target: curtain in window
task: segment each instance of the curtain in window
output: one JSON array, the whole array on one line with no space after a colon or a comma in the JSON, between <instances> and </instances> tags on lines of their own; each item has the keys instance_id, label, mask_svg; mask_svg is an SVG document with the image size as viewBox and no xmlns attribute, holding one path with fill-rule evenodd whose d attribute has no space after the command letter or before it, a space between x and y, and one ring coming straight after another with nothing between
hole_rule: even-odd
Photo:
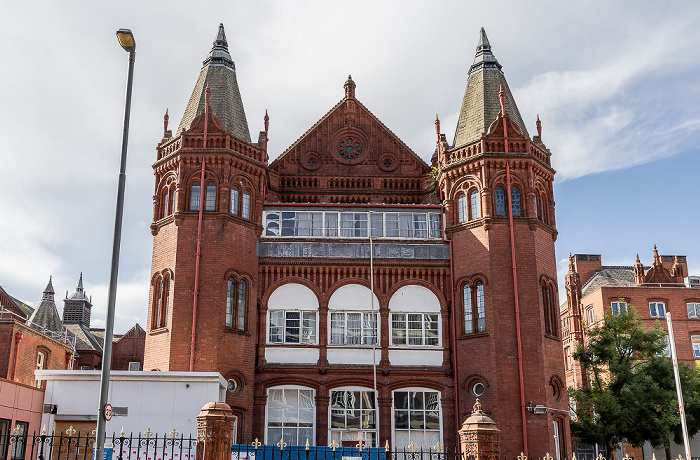
<instances>
[{"instance_id":1,"label":"curtain in window","mask_svg":"<svg viewBox=\"0 0 700 460\"><path fill-rule=\"evenodd\" d=\"M463 222L466 220L467 212L467 208L466 195L461 193L458 197L458 216L459 222Z\"/></svg>"},{"instance_id":2,"label":"curtain in window","mask_svg":"<svg viewBox=\"0 0 700 460\"><path fill-rule=\"evenodd\" d=\"M205 197L205 211L214 211L216 207L216 185L213 181L206 184Z\"/></svg>"},{"instance_id":3,"label":"curtain in window","mask_svg":"<svg viewBox=\"0 0 700 460\"><path fill-rule=\"evenodd\" d=\"M480 201L479 192L477 189L473 189L470 193L470 208L471 213L470 215L470 219L475 219L479 218L481 213L480 210Z\"/></svg>"},{"instance_id":4,"label":"curtain in window","mask_svg":"<svg viewBox=\"0 0 700 460\"><path fill-rule=\"evenodd\" d=\"M267 444L275 444L281 439L290 446L302 446L307 440L313 440L313 430L315 418L314 412L315 404L312 390L296 389L278 389L272 388L268 390L267 409Z\"/></svg>"},{"instance_id":5,"label":"curtain in window","mask_svg":"<svg viewBox=\"0 0 700 460\"><path fill-rule=\"evenodd\" d=\"M233 186L231 190L231 197L230 210L231 214L238 215L239 213L239 190L237 186Z\"/></svg>"},{"instance_id":6,"label":"curtain in window","mask_svg":"<svg viewBox=\"0 0 700 460\"><path fill-rule=\"evenodd\" d=\"M200 202L200 182L193 182L191 186L190 197L190 211L198 211Z\"/></svg>"},{"instance_id":7,"label":"curtain in window","mask_svg":"<svg viewBox=\"0 0 700 460\"><path fill-rule=\"evenodd\" d=\"M237 330L245 330L245 324L247 291L247 284L246 280L241 280L239 283L238 301L237 310Z\"/></svg>"},{"instance_id":8,"label":"curtain in window","mask_svg":"<svg viewBox=\"0 0 700 460\"><path fill-rule=\"evenodd\" d=\"M496 216L502 216L506 215L506 211L505 192L504 188L501 186L496 186L494 192L495 201L496 209Z\"/></svg>"}]
</instances>

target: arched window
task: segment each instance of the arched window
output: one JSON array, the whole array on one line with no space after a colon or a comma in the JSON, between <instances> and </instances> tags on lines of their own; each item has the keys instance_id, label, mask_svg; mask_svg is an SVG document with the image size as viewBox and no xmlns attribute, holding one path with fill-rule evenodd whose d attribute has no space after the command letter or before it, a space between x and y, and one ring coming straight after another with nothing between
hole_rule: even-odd
<instances>
[{"instance_id":1,"label":"arched window","mask_svg":"<svg viewBox=\"0 0 700 460\"><path fill-rule=\"evenodd\" d=\"M558 325L559 319L557 314L557 310L555 302L555 294L553 285L549 283L543 283L542 286L543 308L544 312L545 333L554 336L558 336Z\"/></svg>"},{"instance_id":2,"label":"arched window","mask_svg":"<svg viewBox=\"0 0 700 460\"><path fill-rule=\"evenodd\" d=\"M167 318L168 302L170 282L170 276L167 272L163 277L159 275L154 285L154 294L152 316L152 322L151 329L157 329L166 327L167 323Z\"/></svg>"},{"instance_id":3,"label":"arched window","mask_svg":"<svg viewBox=\"0 0 700 460\"><path fill-rule=\"evenodd\" d=\"M511 186L511 198L512 212L513 216L521 216L521 198L520 189L516 186Z\"/></svg>"},{"instance_id":4,"label":"arched window","mask_svg":"<svg viewBox=\"0 0 700 460\"><path fill-rule=\"evenodd\" d=\"M205 201L205 211L215 211L216 207L216 184L213 182L208 182L206 186Z\"/></svg>"},{"instance_id":5,"label":"arched window","mask_svg":"<svg viewBox=\"0 0 700 460\"><path fill-rule=\"evenodd\" d=\"M231 277L228 278L227 289L226 314L225 323L226 327L233 327L233 313L235 298L235 279Z\"/></svg>"},{"instance_id":6,"label":"arched window","mask_svg":"<svg viewBox=\"0 0 700 460\"><path fill-rule=\"evenodd\" d=\"M463 288L464 334L470 334L476 332L481 332L485 331L485 304L484 285L482 281L478 281L472 285L466 283Z\"/></svg>"},{"instance_id":7,"label":"arched window","mask_svg":"<svg viewBox=\"0 0 700 460\"><path fill-rule=\"evenodd\" d=\"M245 190L243 193L242 208L242 217L243 217L249 220L250 216L251 196L249 191Z\"/></svg>"},{"instance_id":8,"label":"arched window","mask_svg":"<svg viewBox=\"0 0 700 460\"><path fill-rule=\"evenodd\" d=\"M496 216L506 216L506 210L505 191L502 186L496 186L494 192Z\"/></svg>"},{"instance_id":9,"label":"arched window","mask_svg":"<svg viewBox=\"0 0 700 460\"><path fill-rule=\"evenodd\" d=\"M458 197L458 214L459 222L464 222L467 218L467 208L466 195L462 193Z\"/></svg>"},{"instance_id":10,"label":"arched window","mask_svg":"<svg viewBox=\"0 0 700 460\"><path fill-rule=\"evenodd\" d=\"M479 192L477 189L473 189L470 193L470 219L477 219L481 217Z\"/></svg>"},{"instance_id":11,"label":"arched window","mask_svg":"<svg viewBox=\"0 0 700 460\"><path fill-rule=\"evenodd\" d=\"M537 196L535 204L536 204L536 212L538 220L542 221L543 222L545 221L544 216L543 202L542 195L538 193Z\"/></svg>"},{"instance_id":12,"label":"arched window","mask_svg":"<svg viewBox=\"0 0 700 460\"><path fill-rule=\"evenodd\" d=\"M165 188L164 192L163 201L163 210L162 217L166 217L168 216L170 212L170 207L169 209L170 201L169 203L170 197L170 192L169 188Z\"/></svg>"},{"instance_id":13,"label":"arched window","mask_svg":"<svg viewBox=\"0 0 700 460\"><path fill-rule=\"evenodd\" d=\"M200 203L200 192L201 194L200 186L201 188L200 182L193 182L191 186L190 195L190 211L198 211Z\"/></svg>"},{"instance_id":14,"label":"arched window","mask_svg":"<svg viewBox=\"0 0 700 460\"><path fill-rule=\"evenodd\" d=\"M232 186L231 193L231 199L230 210L231 214L238 215L239 213L239 191L238 187L234 186Z\"/></svg>"},{"instance_id":15,"label":"arched window","mask_svg":"<svg viewBox=\"0 0 700 460\"><path fill-rule=\"evenodd\" d=\"M245 330L245 325L247 298L247 283L245 280L241 280L239 284L238 299L237 312L238 312L236 325L237 329L241 330Z\"/></svg>"}]
</instances>

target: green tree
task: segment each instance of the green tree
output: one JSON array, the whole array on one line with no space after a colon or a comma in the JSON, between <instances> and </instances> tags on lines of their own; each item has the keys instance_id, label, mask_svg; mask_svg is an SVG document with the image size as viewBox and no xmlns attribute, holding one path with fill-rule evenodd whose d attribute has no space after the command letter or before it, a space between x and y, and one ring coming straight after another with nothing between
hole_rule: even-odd
<instances>
[{"instance_id":1,"label":"green tree","mask_svg":"<svg viewBox=\"0 0 700 460\"><path fill-rule=\"evenodd\" d=\"M610 456L621 442L625 441L637 447L647 441L658 447L664 446L670 436L675 434L674 427L679 424L672 369L669 381L668 368L670 360L659 357L666 346L666 333L657 326L647 330L643 328L639 317L633 309L615 316L605 315L603 322L590 328L587 332L589 340L585 346L580 346L574 355L588 378L588 386L570 390L570 395L575 402L578 420L571 422L572 435L587 444L606 445Z\"/></svg>"}]
</instances>

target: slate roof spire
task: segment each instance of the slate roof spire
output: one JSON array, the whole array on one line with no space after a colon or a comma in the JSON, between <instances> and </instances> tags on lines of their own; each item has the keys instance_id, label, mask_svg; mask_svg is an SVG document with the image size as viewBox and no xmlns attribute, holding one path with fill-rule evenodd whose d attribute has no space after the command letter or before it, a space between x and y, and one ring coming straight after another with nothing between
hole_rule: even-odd
<instances>
[{"instance_id":1,"label":"slate roof spire","mask_svg":"<svg viewBox=\"0 0 700 460\"><path fill-rule=\"evenodd\" d=\"M230 130L233 135L244 141L251 142L251 138L237 81L235 65L228 50L228 45L223 24L220 23L215 41L211 50L203 62L203 66L177 131L178 135L183 129L189 129L192 122L204 109L205 101L205 88L209 85L211 92L210 105L212 112L221 122L224 130Z\"/></svg>"},{"instance_id":2,"label":"slate roof spire","mask_svg":"<svg viewBox=\"0 0 700 460\"><path fill-rule=\"evenodd\" d=\"M52 283L52 279L51 277L43 293L42 300L25 323L35 329L42 331L47 331L60 332L62 329L62 324L54 299L54 291Z\"/></svg>"},{"instance_id":3,"label":"slate roof spire","mask_svg":"<svg viewBox=\"0 0 700 460\"><path fill-rule=\"evenodd\" d=\"M471 143L480 139L482 134L486 134L491 123L497 119L501 110L501 105L499 99L499 91L502 86L505 99L505 109L509 118L518 125L523 136L529 136L526 128L502 71L502 67L491 50L491 46L485 31L481 27L474 60L469 70L467 83L456 129L454 141L454 147L459 147Z\"/></svg>"}]
</instances>

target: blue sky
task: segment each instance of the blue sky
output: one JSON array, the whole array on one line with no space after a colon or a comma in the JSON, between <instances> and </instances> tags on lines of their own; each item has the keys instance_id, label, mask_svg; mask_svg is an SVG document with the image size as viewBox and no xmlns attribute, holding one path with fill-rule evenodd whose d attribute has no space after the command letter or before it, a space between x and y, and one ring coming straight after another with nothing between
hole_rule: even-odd
<instances>
[{"instance_id":1,"label":"blue sky","mask_svg":"<svg viewBox=\"0 0 700 460\"><path fill-rule=\"evenodd\" d=\"M93 296L93 324L102 324L106 303L123 112L127 54L116 44L115 30L130 27L136 36L137 50L127 176L126 202L117 305L116 332L124 332L136 321L145 324L152 240L149 228L152 212L153 177L151 169L166 107L172 125L177 126L220 22L224 23L252 136L262 129L265 110L270 112L270 154L276 157L343 97L343 83L350 73L357 84L357 98L427 162L434 149L434 114L439 114L446 137L451 141L480 27L484 26L530 133L539 114L543 124L543 140L551 150L557 174L555 194L558 228L557 257L563 269L569 252L601 253L605 264L631 264L637 252L649 264L654 243L662 253L687 254L691 273L700 275L698 184L700 133L700 53L700 5L696 2L564 2L368 1L343 2L270 0L257 2L200 2L195 10L191 2L46 3L16 2L4 6L0 24L0 129L2 162L0 185L0 284L11 294L34 305L52 274L60 308L64 291L73 291L82 270L87 293Z\"/></svg>"}]
</instances>

